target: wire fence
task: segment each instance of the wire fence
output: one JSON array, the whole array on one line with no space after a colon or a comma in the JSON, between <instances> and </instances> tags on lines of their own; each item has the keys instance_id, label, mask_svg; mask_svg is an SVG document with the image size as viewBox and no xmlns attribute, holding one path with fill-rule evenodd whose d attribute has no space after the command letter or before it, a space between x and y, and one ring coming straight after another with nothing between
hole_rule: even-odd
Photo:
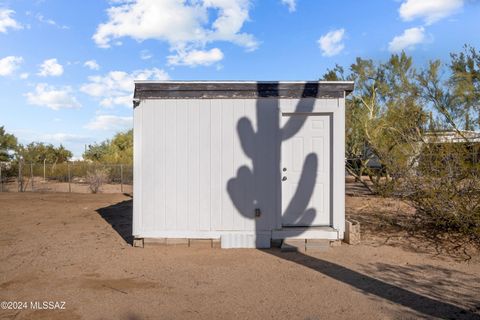
<instances>
[{"instance_id":1,"label":"wire fence","mask_svg":"<svg viewBox=\"0 0 480 320\"><path fill-rule=\"evenodd\" d=\"M133 190L133 166L122 164L102 164L83 162L67 162L58 164L38 163L10 162L12 163L0 163L0 192L60 192L89 193L93 192L92 185L94 182L98 184L98 177L101 177L98 193L131 193Z\"/></svg>"}]
</instances>

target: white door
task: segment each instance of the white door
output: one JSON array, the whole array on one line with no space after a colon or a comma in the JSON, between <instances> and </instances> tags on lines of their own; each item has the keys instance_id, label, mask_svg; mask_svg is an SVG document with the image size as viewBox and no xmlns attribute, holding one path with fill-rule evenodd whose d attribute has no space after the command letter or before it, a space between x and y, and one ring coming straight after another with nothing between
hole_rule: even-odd
<instances>
[{"instance_id":1,"label":"white door","mask_svg":"<svg viewBox=\"0 0 480 320\"><path fill-rule=\"evenodd\" d=\"M330 202L331 184L331 164L330 127L331 115L325 114L290 114L282 114L282 120L284 130L282 144L281 176L282 196L282 226L329 226L331 222Z\"/></svg>"}]
</instances>

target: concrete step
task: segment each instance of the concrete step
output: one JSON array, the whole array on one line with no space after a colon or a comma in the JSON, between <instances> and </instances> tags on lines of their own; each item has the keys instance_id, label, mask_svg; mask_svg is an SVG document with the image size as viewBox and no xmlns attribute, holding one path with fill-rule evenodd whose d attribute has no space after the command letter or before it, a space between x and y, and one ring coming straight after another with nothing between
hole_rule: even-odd
<instances>
[{"instance_id":1,"label":"concrete step","mask_svg":"<svg viewBox=\"0 0 480 320\"><path fill-rule=\"evenodd\" d=\"M307 239L306 241L305 248L306 252L324 252L330 249L330 240L318 239Z\"/></svg>"},{"instance_id":2,"label":"concrete step","mask_svg":"<svg viewBox=\"0 0 480 320\"><path fill-rule=\"evenodd\" d=\"M324 239L292 239L288 238L283 240L281 247L281 251L286 252L324 252L330 249L331 245L330 240Z\"/></svg>"},{"instance_id":3,"label":"concrete step","mask_svg":"<svg viewBox=\"0 0 480 320\"><path fill-rule=\"evenodd\" d=\"M306 240L304 239L284 239L281 246L281 251L284 252L305 252L305 248Z\"/></svg>"}]
</instances>

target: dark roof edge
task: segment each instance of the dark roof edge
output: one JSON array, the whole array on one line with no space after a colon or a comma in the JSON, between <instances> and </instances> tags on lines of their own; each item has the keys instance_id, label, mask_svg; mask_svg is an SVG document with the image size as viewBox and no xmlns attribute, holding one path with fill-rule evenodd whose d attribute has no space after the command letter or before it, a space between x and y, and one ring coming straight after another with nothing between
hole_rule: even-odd
<instances>
[{"instance_id":1,"label":"dark roof edge","mask_svg":"<svg viewBox=\"0 0 480 320\"><path fill-rule=\"evenodd\" d=\"M187 99L192 98L215 99L228 98L233 99L265 97L276 98L304 98L308 97L323 98L341 98L353 91L354 87L354 82L346 81L135 81L135 88L134 99Z\"/></svg>"}]
</instances>

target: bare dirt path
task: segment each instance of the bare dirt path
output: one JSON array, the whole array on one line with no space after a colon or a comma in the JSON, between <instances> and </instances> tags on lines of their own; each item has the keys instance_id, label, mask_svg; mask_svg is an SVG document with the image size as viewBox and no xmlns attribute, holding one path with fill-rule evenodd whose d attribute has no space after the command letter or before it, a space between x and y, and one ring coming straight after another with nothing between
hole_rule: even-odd
<instances>
[{"instance_id":1,"label":"bare dirt path","mask_svg":"<svg viewBox=\"0 0 480 320\"><path fill-rule=\"evenodd\" d=\"M80 194L0 193L0 301L66 301L65 310L0 310L0 319L261 319L394 319L425 318L480 319L480 259L476 255L468 262L459 262L450 257L376 241L366 235L364 244L357 246L342 245L326 252L309 255L298 253L281 253L278 249L264 250L230 250L170 247L132 248L129 244L131 201L129 197L117 194ZM358 216L366 199L347 197L347 209ZM368 204L373 207L375 199Z\"/></svg>"}]
</instances>

